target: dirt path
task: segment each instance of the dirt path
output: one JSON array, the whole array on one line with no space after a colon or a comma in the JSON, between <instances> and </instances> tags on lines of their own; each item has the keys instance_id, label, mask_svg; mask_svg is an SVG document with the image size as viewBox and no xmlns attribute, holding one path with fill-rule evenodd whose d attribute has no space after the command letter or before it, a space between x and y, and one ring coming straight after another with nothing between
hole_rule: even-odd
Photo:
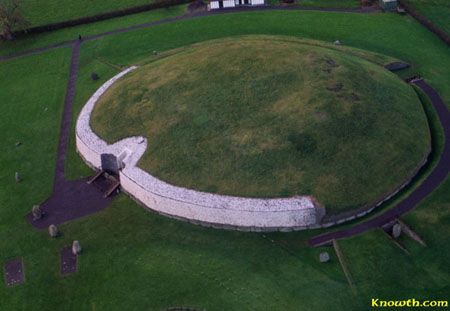
<instances>
[{"instance_id":1,"label":"dirt path","mask_svg":"<svg viewBox=\"0 0 450 311\"><path fill-rule=\"evenodd\" d=\"M393 208L376 217L356 225L350 228L324 234L311 238L308 243L312 246L318 246L331 243L335 239L347 238L381 226L390 221L411 210L445 181L450 169L450 113L439 94L423 80L419 80L414 80L410 82L417 86L427 95L436 111L444 131L445 142L444 149L437 165L425 180L405 199Z\"/></svg>"}]
</instances>

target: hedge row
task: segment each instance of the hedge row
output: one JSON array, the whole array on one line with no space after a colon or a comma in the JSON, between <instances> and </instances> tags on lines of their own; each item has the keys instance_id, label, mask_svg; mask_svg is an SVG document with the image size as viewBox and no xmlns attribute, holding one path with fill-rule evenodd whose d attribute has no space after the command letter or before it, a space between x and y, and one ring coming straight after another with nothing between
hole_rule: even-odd
<instances>
[{"instance_id":1,"label":"hedge row","mask_svg":"<svg viewBox=\"0 0 450 311\"><path fill-rule=\"evenodd\" d=\"M29 28L15 32L15 35L34 34L52 31L75 26L92 23L118 17L122 17L128 15L139 13L156 9L165 8L172 6L189 3L191 0L157 0L154 2L149 4L128 8L118 10L85 17L75 19L66 21L48 24Z\"/></svg>"},{"instance_id":2,"label":"hedge row","mask_svg":"<svg viewBox=\"0 0 450 311\"><path fill-rule=\"evenodd\" d=\"M434 33L442 40L448 45L450 45L450 35L448 34L444 31L434 24L424 16L417 11L407 0L398 0L399 3L405 8L407 12L417 20L424 26L432 32Z\"/></svg>"}]
</instances>

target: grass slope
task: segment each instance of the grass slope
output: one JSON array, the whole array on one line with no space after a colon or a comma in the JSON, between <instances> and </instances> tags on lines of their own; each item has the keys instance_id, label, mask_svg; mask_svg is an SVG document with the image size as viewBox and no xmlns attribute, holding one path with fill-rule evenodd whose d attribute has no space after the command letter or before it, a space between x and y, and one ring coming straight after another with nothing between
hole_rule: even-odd
<instances>
[{"instance_id":1,"label":"grass slope","mask_svg":"<svg viewBox=\"0 0 450 311\"><path fill-rule=\"evenodd\" d=\"M358 0L298 0L297 3L301 6L309 7L330 8L358 8L361 6L361 2Z\"/></svg>"},{"instance_id":2,"label":"grass slope","mask_svg":"<svg viewBox=\"0 0 450 311\"><path fill-rule=\"evenodd\" d=\"M450 259L450 250L448 246L450 242L450 182L447 182L442 186L418 208L404 217L405 221L427 242L427 247L423 247L405 236L401 237L400 241L408 250L412 254L408 255L391 242L381 230L371 232L345 240L340 242L340 246L346 255L350 271L362 296L388 300L392 299L399 300L413 298L427 300L448 300L450 271L446 268ZM393 292L392 288L397 288Z\"/></svg>"},{"instance_id":3,"label":"grass slope","mask_svg":"<svg viewBox=\"0 0 450 311\"><path fill-rule=\"evenodd\" d=\"M439 27L448 34L450 34L450 2L446 0L406 0L411 4L423 15L427 18L437 26Z\"/></svg>"},{"instance_id":4,"label":"grass slope","mask_svg":"<svg viewBox=\"0 0 450 311\"><path fill-rule=\"evenodd\" d=\"M180 5L167 8L154 10L146 12L98 22L93 25L91 24L83 25L67 28L52 32L46 32L30 36L23 36L11 41L0 41L0 55L3 56L12 54L23 51L47 46L59 42L77 39L79 34L84 37L101 33L117 29L118 28L124 28L139 24L147 23L184 14L186 10L186 5Z\"/></svg>"},{"instance_id":5,"label":"grass slope","mask_svg":"<svg viewBox=\"0 0 450 311\"><path fill-rule=\"evenodd\" d=\"M64 1L52 0L23 0L22 8L24 15L33 26L64 21L79 18L131 7L147 4L154 1L149 0L110 0L106 1L98 0L68 0Z\"/></svg>"},{"instance_id":6,"label":"grass slope","mask_svg":"<svg viewBox=\"0 0 450 311\"><path fill-rule=\"evenodd\" d=\"M426 155L429 147L429 134L427 121L421 105L414 91L395 76L383 68L341 52L276 37L247 37L202 44L145 65L117 83L101 98L94 111L92 124L95 131L111 143L129 136L144 135L149 139L149 148L138 165L160 178L179 186L231 195L261 197L312 195L332 213L371 204L403 183Z\"/></svg>"}]
</instances>

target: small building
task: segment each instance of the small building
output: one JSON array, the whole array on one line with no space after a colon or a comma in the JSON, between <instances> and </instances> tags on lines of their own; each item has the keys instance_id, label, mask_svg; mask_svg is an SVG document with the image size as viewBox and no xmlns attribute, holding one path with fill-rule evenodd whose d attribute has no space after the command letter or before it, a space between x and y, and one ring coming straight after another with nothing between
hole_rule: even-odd
<instances>
[{"instance_id":1,"label":"small building","mask_svg":"<svg viewBox=\"0 0 450 311\"><path fill-rule=\"evenodd\" d=\"M265 4L264 0L211 0L209 4L209 9L213 10L214 9L230 8L248 6L254 6L263 5Z\"/></svg>"},{"instance_id":2,"label":"small building","mask_svg":"<svg viewBox=\"0 0 450 311\"><path fill-rule=\"evenodd\" d=\"M385 11L391 12L395 12L397 9L397 0L379 0L379 4L381 8Z\"/></svg>"}]
</instances>

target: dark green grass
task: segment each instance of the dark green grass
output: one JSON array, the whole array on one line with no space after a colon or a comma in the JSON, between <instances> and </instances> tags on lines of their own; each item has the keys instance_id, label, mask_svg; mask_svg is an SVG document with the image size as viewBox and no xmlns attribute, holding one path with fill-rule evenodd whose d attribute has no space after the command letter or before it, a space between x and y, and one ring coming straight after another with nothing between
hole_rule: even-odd
<instances>
[{"instance_id":1,"label":"dark green grass","mask_svg":"<svg viewBox=\"0 0 450 311\"><path fill-rule=\"evenodd\" d=\"M55 250L49 247L46 240L26 223L25 216L33 204L38 204L47 198L51 191L56 157L56 148L64 97L65 85L67 80L70 55L70 49L61 49L48 54L0 64L0 75L1 79L0 100L2 111L0 125L1 136L0 145L2 151L0 155L0 236L0 262L19 256L24 256L27 282L32 286L18 291L14 289L8 290L3 284L3 275L0 287L0 310L20 309L26 302L30 293L45 284L49 276L56 275L57 267L50 264L56 255ZM13 177L17 170L22 177L22 181L17 185ZM46 293L50 295L57 293L56 288L47 288ZM44 299L35 299L36 307L44 304ZM16 142L20 142L21 146L15 147ZM56 296L54 302L59 301Z\"/></svg>"},{"instance_id":2,"label":"dark green grass","mask_svg":"<svg viewBox=\"0 0 450 311\"><path fill-rule=\"evenodd\" d=\"M247 37L239 39L208 43L191 48L142 67L116 84L102 98L94 110L92 123L94 130L111 143L129 136L144 135L149 139L149 147L139 165L156 176L172 184L200 190L232 195L270 197L302 195L312 195L332 213L372 204L404 182L429 151L429 133L425 115L414 91L395 76L383 68L341 52L298 42L293 39L273 37ZM337 85L343 88L331 90Z\"/></svg>"},{"instance_id":3,"label":"dark green grass","mask_svg":"<svg viewBox=\"0 0 450 311\"><path fill-rule=\"evenodd\" d=\"M450 257L449 245L450 241L450 203L450 183L448 181L415 210L402 217L425 241L429 245L425 248L403 235L401 241L412 254L408 255L391 242L381 230L371 232L340 242L341 248L347 259L349 268L361 296L367 297L367 304L371 303L369 298L392 299L399 300L411 298L429 300L434 299L449 300L449 286L448 281L450 274L447 268Z\"/></svg>"},{"instance_id":4,"label":"dark green grass","mask_svg":"<svg viewBox=\"0 0 450 311\"><path fill-rule=\"evenodd\" d=\"M447 0L407 0L417 11L423 15L437 26L450 35L450 2Z\"/></svg>"},{"instance_id":5,"label":"dark green grass","mask_svg":"<svg viewBox=\"0 0 450 311\"><path fill-rule=\"evenodd\" d=\"M308 7L330 8L358 8L362 5L361 4L359 0L298 0L297 3L298 5Z\"/></svg>"},{"instance_id":6,"label":"dark green grass","mask_svg":"<svg viewBox=\"0 0 450 311\"><path fill-rule=\"evenodd\" d=\"M169 306L189 306L211 310L362 310L370 308L370 300L375 294L392 296L437 297L448 299L449 287L442 283L448 278L448 236L449 185L448 181L418 208L404 217L429 243L429 248L410 248L413 256L405 256L380 234L371 234L340 243L354 278L359 295L352 296L334 255L330 264L319 264L317 257L322 249L307 248L307 238L316 232L257 234L217 231L166 219L147 212L123 196L110 208L96 215L62 226L63 237L51 241L45 232L37 232L25 223L24 216L32 205L45 199L50 192L61 109L53 110L51 116L42 122L41 132L29 131L34 115L26 117L22 123L15 123L12 118L23 113L22 102L33 115L43 103L62 109L66 74L47 74L47 65L57 63L58 56L53 53L43 56L48 64L37 66L41 57L0 64L1 106L12 94L2 87L19 85L28 74L31 79L27 85L42 81L30 95L22 87L16 86L14 101L9 107L11 113L2 115L2 151L14 146L19 127L38 143L26 153L25 162L15 151L1 160L3 176L0 180L0 262L16 256L24 256L27 282L23 285L10 289L0 284L0 310L160 310ZM439 91L450 105L450 61L447 47L410 18L393 15L361 16L357 15L290 12L272 12L226 16L217 16L213 19L172 25L115 37L83 46L76 106L77 112L98 85L88 79L92 70L98 71L103 81L114 74L115 70L102 63L99 59L117 64L132 64L146 57L155 49L160 51L211 38L240 33L270 33L312 37L329 41L339 39L347 44L391 55L414 63L413 73L422 73ZM74 239L79 239L85 251L79 260L79 274L64 278L58 276L58 250ZM14 170L27 162L31 164L25 175L33 175L17 187L14 182ZM47 94L53 89L51 82L57 80L57 95L52 102ZM80 176L80 172L70 159L71 176ZM70 51L66 51L64 64L68 65ZM68 72L62 63L58 68Z\"/></svg>"},{"instance_id":7,"label":"dark green grass","mask_svg":"<svg viewBox=\"0 0 450 311\"><path fill-rule=\"evenodd\" d=\"M126 8L152 3L152 0L110 0L106 1L98 0L68 0L64 1L52 0L22 0L22 8L24 16L31 24L33 26L58 22L89 16Z\"/></svg>"},{"instance_id":8,"label":"dark green grass","mask_svg":"<svg viewBox=\"0 0 450 311\"><path fill-rule=\"evenodd\" d=\"M146 12L103 21L95 23L95 25L90 24L67 28L61 30L29 36L20 37L12 41L0 41L0 55L7 55L16 53L21 51L43 47L59 42L78 39L78 35L82 35L83 37L109 31L123 27L129 27L133 25L145 23L181 15L186 12L186 5L180 5L167 8L154 10Z\"/></svg>"}]
</instances>

